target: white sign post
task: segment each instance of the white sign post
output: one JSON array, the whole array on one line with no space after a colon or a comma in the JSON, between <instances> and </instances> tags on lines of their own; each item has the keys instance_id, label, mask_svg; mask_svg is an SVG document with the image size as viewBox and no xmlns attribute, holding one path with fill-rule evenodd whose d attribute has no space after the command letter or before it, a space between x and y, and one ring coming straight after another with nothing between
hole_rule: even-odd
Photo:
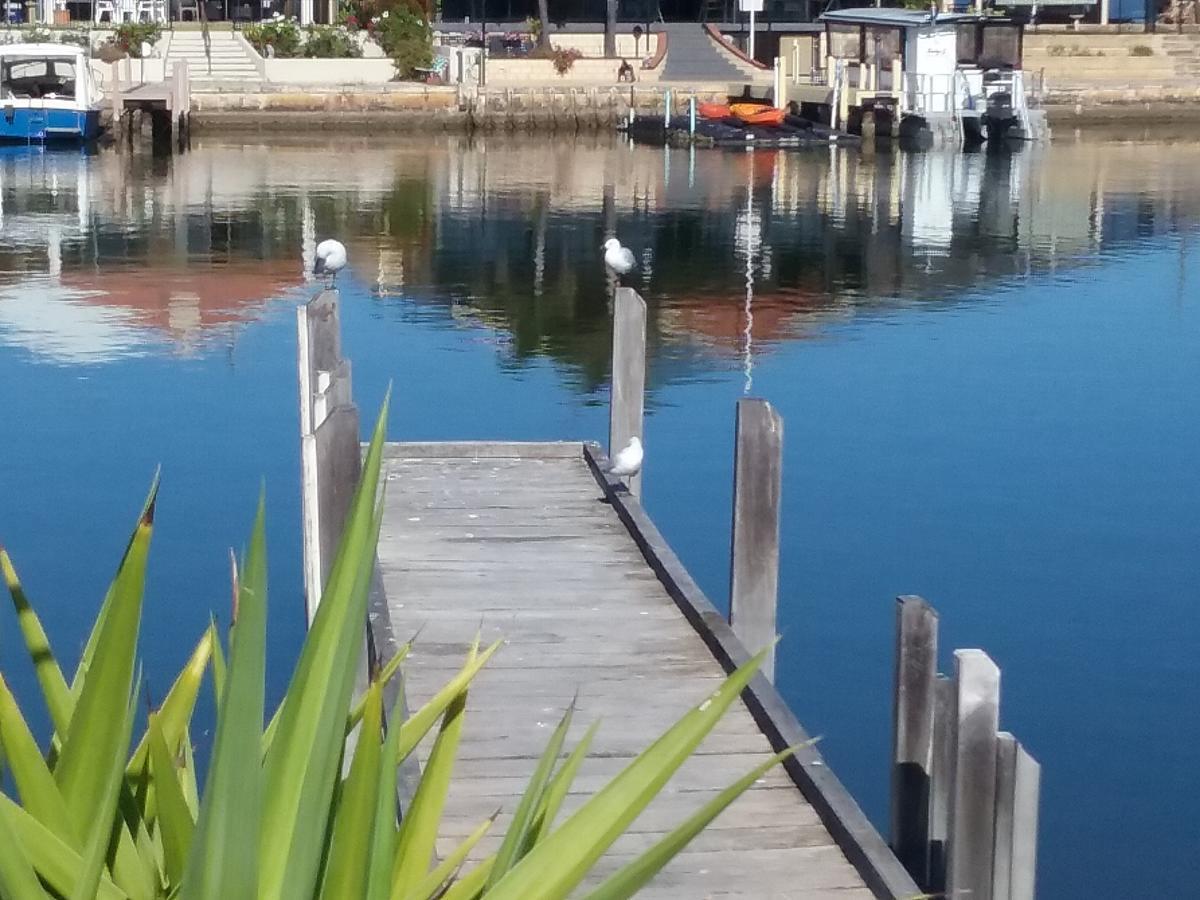
<instances>
[{"instance_id":1,"label":"white sign post","mask_svg":"<svg viewBox=\"0 0 1200 900\"><path fill-rule=\"evenodd\" d=\"M755 34L756 28L755 17L756 13L763 11L763 0L738 0L739 4L739 11L749 13L749 28L748 55L751 59L754 59L755 53Z\"/></svg>"}]
</instances>

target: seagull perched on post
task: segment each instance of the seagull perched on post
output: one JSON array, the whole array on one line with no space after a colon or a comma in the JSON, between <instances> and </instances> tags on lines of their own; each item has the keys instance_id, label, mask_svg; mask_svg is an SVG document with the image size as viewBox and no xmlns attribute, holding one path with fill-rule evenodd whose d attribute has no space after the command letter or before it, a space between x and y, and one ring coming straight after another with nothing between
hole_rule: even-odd
<instances>
[{"instance_id":1,"label":"seagull perched on post","mask_svg":"<svg viewBox=\"0 0 1200 900\"><path fill-rule=\"evenodd\" d=\"M317 245L315 253L314 275L329 275L328 286L332 287L335 281L337 273L347 265L347 252L345 246L339 241L332 239L326 239Z\"/></svg>"},{"instance_id":2,"label":"seagull perched on post","mask_svg":"<svg viewBox=\"0 0 1200 900\"><path fill-rule=\"evenodd\" d=\"M644 456L643 446L639 438L635 436L630 439L629 443L614 456L606 470L609 475L623 478L635 476L640 472Z\"/></svg>"},{"instance_id":3,"label":"seagull perched on post","mask_svg":"<svg viewBox=\"0 0 1200 900\"><path fill-rule=\"evenodd\" d=\"M622 246L617 238L608 238L602 246L604 252L604 261L607 267L614 273L619 276L629 273L636 264L634 255L630 249Z\"/></svg>"}]
</instances>

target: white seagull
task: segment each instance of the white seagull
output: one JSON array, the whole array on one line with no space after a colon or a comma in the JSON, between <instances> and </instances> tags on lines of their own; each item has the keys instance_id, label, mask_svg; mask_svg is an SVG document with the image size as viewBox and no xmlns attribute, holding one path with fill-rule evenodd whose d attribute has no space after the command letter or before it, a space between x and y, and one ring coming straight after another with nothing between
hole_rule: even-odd
<instances>
[{"instance_id":1,"label":"white seagull","mask_svg":"<svg viewBox=\"0 0 1200 900\"><path fill-rule=\"evenodd\" d=\"M345 246L339 241L332 239L326 239L317 245L315 254L314 275L329 275L329 285L332 286L336 278L336 274L347 265L347 252Z\"/></svg>"},{"instance_id":2,"label":"white seagull","mask_svg":"<svg viewBox=\"0 0 1200 900\"><path fill-rule=\"evenodd\" d=\"M635 436L630 439L629 443L614 456L607 470L608 474L619 477L631 477L636 475L640 472L644 456L643 446L639 438Z\"/></svg>"},{"instance_id":3,"label":"white seagull","mask_svg":"<svg viewBox=\"0 0 1200 900\"><path fill-rule=\"evenodd\" d=\"M625 275L635 267L635 257L630 249L622 246L617 238L608 238L601 248L605 251L604 261L608 268L618 275Z\"/></svg>"}]
</instances>

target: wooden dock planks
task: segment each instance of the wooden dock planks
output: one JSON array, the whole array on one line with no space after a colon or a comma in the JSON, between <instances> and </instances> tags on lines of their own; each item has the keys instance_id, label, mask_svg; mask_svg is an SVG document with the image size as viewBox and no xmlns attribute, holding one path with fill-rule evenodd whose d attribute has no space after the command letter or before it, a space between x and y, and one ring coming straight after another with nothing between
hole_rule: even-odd
<instances>
[{"instance_id":1,"label":"wooden dock planks","mask_svg":"<svg viewBox=\"0 0 1200 900\"><path fill-rule=\"evenodd\" d=\"M582 444L389 444L386 461L387 501L378 555L386 610L376 608L372 625L403 640L420 629L420 639L405 668L409 707L419 707L460 665L475 631L507 641L471 690L460 758L448 805L443 852L485 818L501 809L499 825L478 853L495 850L511 812L555 724L574 697L578 708L570 743L595 719L603 721L566 808L573 809L719 683L726 673L649 565L584 459ZM874 895L787 772L777 767L734 804L641 894L653 898L868 898ZM600 864L594 879L612 871L773 751L745 704L737 703L701 748Z\"/></svg>"}]
</instances>

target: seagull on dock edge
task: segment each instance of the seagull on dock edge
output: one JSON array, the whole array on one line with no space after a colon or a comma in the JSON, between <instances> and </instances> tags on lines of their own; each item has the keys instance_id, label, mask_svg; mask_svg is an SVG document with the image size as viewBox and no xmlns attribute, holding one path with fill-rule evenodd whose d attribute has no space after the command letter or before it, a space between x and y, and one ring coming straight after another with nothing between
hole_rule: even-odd
<instances>
[{"instance_id":1,"label":"seagull on dock edge","mask_svg":"<svg viewBox=\"0 0 1200 900\"><path fill-rule=\"evenodd\" d=\"M606 473L612 476L623 478L636 476L640 471L644 457L644 452L642 444L639 438L635 436L630 438L629 443L616 454L605 469Z\"/></svg>"}]
</instances>

